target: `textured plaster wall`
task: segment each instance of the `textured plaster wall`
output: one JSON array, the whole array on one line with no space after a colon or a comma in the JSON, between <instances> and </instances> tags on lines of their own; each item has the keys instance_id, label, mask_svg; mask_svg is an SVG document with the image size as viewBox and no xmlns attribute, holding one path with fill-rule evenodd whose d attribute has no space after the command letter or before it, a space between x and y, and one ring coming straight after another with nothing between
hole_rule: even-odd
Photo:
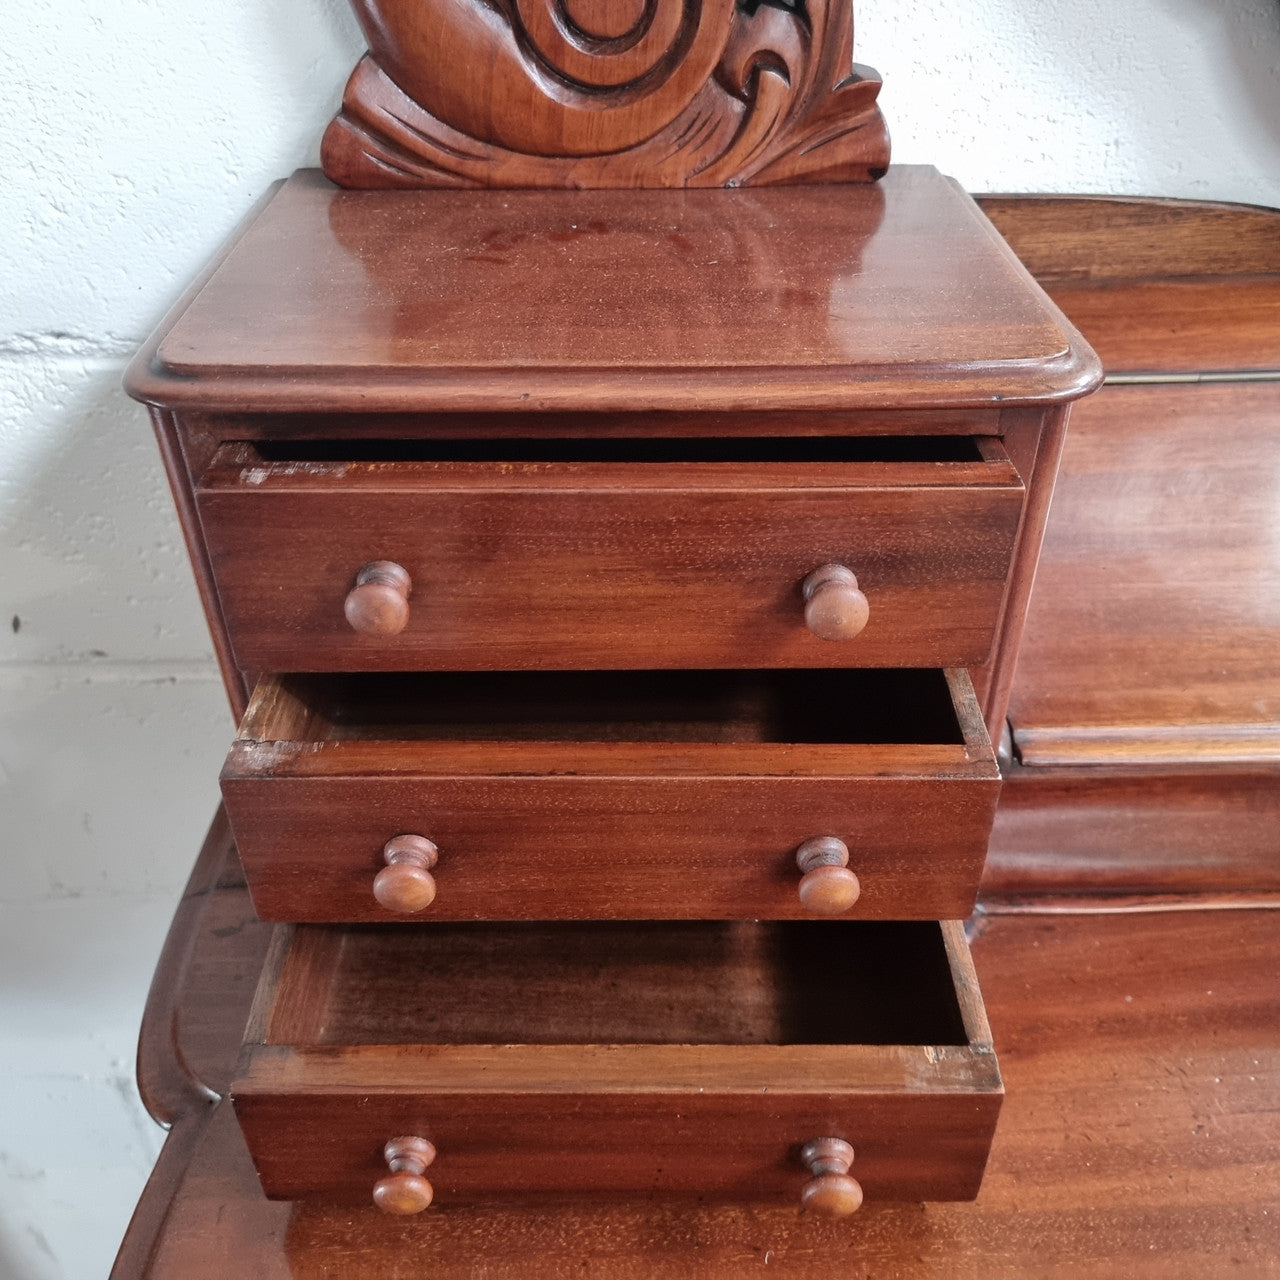
<instances>
[{"instance_id":1,"label":"textured plaster wall","mask_svg":"<svg viewBox=\"0 0 1280 1280\"><path fill-rule=\"evenodd\" d=\"M160 1139L132 1094L133 1041L152 961L216 796L215 775L230 727L179 537L144 415L118 391L124 358L272 179L315 158L315 144L362 42L342 0L27 0L11 7L0 52L0 737L0 1068L0 1276L79 1278L104 1272ZM899 160L937 163L973 190L1126 192L1280 203L1280 0L859 0L857 54L885 75L884 103Z\"/></svg>"}]
</instances>

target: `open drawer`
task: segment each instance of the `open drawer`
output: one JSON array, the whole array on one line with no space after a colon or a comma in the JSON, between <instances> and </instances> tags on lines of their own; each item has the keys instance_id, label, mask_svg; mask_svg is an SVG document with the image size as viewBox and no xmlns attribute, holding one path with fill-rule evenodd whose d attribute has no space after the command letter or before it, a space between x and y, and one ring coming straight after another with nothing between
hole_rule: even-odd
<instances>
[{"instance_id":1,"label":"open drawer","mask_svg":"<svg viewBox=\"0 0 1280 1280\"><path fill-rule=\"evenodd\" d=\"M963 670L843 670L322 674L266 678L258 686L222 773L223 796L258 911L264 919L284 921L385 921L398 919L769 919L839 914L868 918L959 918L971 913L998 795L999 773L968 676Z\"/></svg>"},{"instance_id":2,"label":"open drawer","mask_svg":"<svg viewBox=\"0 0 1280 1280\"><path fill-rule=\"evenodd\" d=\"M1024 485L997 438L940 436L925 438L263 441L223 445L197 484L196 499L220 602L240 667L252 671L696 667L975 666L989 656L1022 509ZM813 573L832 564L849 574L835 583ZM828 608L806 596L820 586Z\"/></svg>"},{"instance_id":3,"label":"open drawer","mask_svg":"<svg viewBox=\"0 0 1280 1280\"><path fill-rule=\"evenodd\" d=\"M415 1151L440 1207L487 1195L675 1192L748 1201L786 1202L812 1193L813 1142L852 1146L852 1174L869 1198L968 1199L977 1194L1002 1098L1002 1086L961 925L935 922L441 924L429 928L278 926L232 1090L237 1115L268 1197L365 1200L389 1173L385 1144L406 1139L391 1154ZM431 1192L410 1184L395 1211L419 1209Z\"/></svg>"}]
</instances>

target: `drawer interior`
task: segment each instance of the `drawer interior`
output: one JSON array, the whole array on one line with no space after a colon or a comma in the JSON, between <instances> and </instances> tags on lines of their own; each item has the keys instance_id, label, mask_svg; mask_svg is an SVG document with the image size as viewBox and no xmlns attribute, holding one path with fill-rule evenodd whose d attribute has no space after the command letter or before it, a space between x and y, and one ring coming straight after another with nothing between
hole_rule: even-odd
<instances>
[{"instance_id":1,"label":"drawer interior","mask_svg":"<svg viewBox=\"0 0 1280 1280\"><path fill-rule=\"evenodd\" d=\"M842 1137L856 1148L856 1175L870 1198L969 1199L977 1193L1004 1091L964 934L959 923L697 922L276 927L230 1095L267 1196L290 1199L316 1194L363 1200L387 1169L383 1146L394 1134L421 1134L438 1148L430 1175L441 1205L471 1196L674 1192L786 1203L802 1183L801 1145L818 1134Z\"/></svg>"},{"instance_id":2,"label":"drawer interior","mask_svg":"<svg viewBox=\"0 0 1280 1280\"><path fill-rule=\"evenodd\" d=\"M768 670L764 671L569 671L292 674L262 682L241 726L241 738L259 741L435 740L440 741L563 741L624 743L965 744L961 717L973 694L966 678L931 669ZM949 684L963 684L958 699Z\"/></svg>"},{"instance_id":3,"label":"drawer interior","mask_svg":"<svg viewBox=\"0 0 1280 1280\"><path fill-rule=\"evenodd\" d=\"M976 462L1005 456L997 439L959 435L931 436L642 437L618 438L391 438L261 440L237 447L264 463L318 462L607 462L647 463L856 462Z\"/></svg>"},{"instance_id":4,"label":"drawer interior","mask_svg":"<svg viewBox=\"0 0 1280 1280\"><path fill-rule=\"evenodd\" d=\"M831 670L454 673L323 673L263 677L221 772L224 799L259 912L267 919L302 922L384 921L394 916L373 891L392 836L414 832L438 845L440 892L430 908L432 920L804 919L795 851L815 833L845 838L862 887L857 909L861 920L960 918L971 913L1001 779L969 677L963 670L856 668Z\"/></svg>"},{"instance_id":5,"label":"drawer interior","mask_svg":"<svg viewBox=\"0 0 1280 1280\"><path fill-rule=\"evenodd\" d=\"M292 931L271 1004L265 1042L297 1046L403 1044L557 1044L784 1045L892 1044L965 1045L969 1040L943 935L938 922L692 922L434 924L428 928L299 926Z\"/></svg>"}]
</instances>

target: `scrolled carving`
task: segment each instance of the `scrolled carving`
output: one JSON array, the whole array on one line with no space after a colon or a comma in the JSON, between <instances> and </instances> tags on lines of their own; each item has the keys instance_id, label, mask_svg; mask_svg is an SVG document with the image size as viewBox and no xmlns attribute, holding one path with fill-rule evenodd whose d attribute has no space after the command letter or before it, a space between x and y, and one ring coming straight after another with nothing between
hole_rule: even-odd
<instances>
[{"instance_id":1,"label":"scrolled carving","mask_svg":"<svg viewBox=\"0 0 1280 1280\"><path fill-rule=\"evenodd\" d=\"M604 38L588 33L571 15L563 0L515 0L515 7L532 55L552 74L563 79L572 91L615 90L616 102L585 100L572 106L609 113L625 108L631 116L643 101L656 111L656 117L673 116L688 103L684 82L711 74L719 48L718 31L734 0L647 0L633 25L620 34ZM594 13L582 19L601 29L600 14Z\"/></svg>"},{"instance_id":2,"label":"scrolled carving","mask_svg":"<svg viewBox=\"0 0 1280 1280\"><path fill-rule=\"evenodd\" d=\"M875 102L880 83L874 72L852 64L851 0L352 0L371 47L349 80L341 111L326 132L322 153L327 175L342 185L355 187L526 186L585 187L731 186L805 181L864 181L878 177L888 165L888 135Z\"/></svg>"}]
</instances>

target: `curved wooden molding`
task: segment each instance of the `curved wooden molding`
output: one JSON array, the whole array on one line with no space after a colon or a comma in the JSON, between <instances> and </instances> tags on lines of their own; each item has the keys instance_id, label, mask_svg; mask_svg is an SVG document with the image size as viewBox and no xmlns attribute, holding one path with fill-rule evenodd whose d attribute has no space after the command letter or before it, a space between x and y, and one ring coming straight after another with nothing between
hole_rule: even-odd
<instances>
[{"instance_id":1,"label":"curved wooden molding","mask_svg":"<svg viewBox=\"0 0 1280 1280\"><path fill-rule=\"evenodd\" d=\"M357 65L321 147L324 170L333 181L347 187L722 187L786 183L873 181L889 166L889 135L876 103L881 81L872 69L852 63L852 0L351 0L371 50Z\"/></svg>"}]
</instances>

